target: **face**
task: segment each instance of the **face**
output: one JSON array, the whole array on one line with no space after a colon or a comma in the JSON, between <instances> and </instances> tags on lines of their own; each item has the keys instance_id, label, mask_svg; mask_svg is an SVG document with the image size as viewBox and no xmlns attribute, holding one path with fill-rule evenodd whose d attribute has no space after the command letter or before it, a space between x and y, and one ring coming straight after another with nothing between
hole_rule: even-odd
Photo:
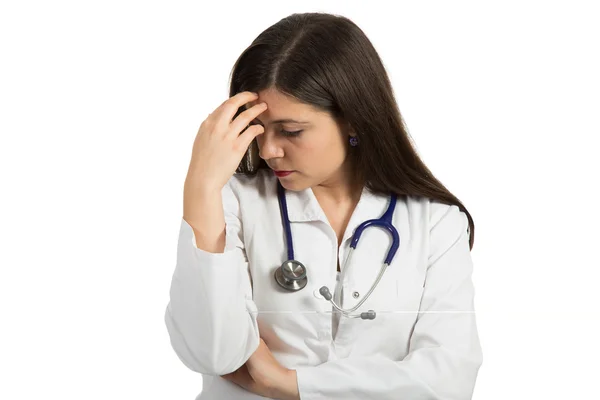
<instances>
[{"instance_id":1,"label":"face","mask_svg":"<svg viewBox=\"0 0 600 400\"><path fill-rule=\"evenodd\" d=\"M333 186L346 183L349 177L345 175L348 169L347 160L347 146L349 135L340 124L327 113L317 110L313 107L274 90L260 91L258 100L246 104L244 108L249 108L256 104L263 102L267 102L267 109L259 115L251 124L261 124L264 128L264 133L256 137L260 155L271 169L278 171L293 171L290 175L278 178L284 188L291 190L299 190L320 185ZM277 122L281 119L291 119L298 122Z\"/></svg>"}]
</instances>

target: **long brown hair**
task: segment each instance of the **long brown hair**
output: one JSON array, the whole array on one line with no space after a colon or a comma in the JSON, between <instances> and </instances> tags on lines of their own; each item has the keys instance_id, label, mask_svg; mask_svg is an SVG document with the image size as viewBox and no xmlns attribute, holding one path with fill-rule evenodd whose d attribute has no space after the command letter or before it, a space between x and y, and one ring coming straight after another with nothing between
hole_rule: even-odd
<instances>
[{"instance_id":1,"label":"long brown hair","mask_svg":"<svg viewBox=\"0 0 600 400\"><path fill-rule=\"evenodd\" d=\"M450 205L455 204L468 216L470 231L469 247L472 251L475 233L473 219L465 207L431 172L418 155L395 100L392 87L383 63L371 42L357 25L346 17L326 13L311 12L291 14L266 29L244 50L235 63L231 72L230 97L242 91L258 92L271 88L330 114L334 118L352 128L359 140L359 146L349 148L349 155L356 178L375 193L386 195L392 192L398 195L424 196ZM268 166L258 155L258 147L255 139L242 160L236 172L251 175ZM241 107L234 118L246 109Z\"/></svg>"}]
</instances>

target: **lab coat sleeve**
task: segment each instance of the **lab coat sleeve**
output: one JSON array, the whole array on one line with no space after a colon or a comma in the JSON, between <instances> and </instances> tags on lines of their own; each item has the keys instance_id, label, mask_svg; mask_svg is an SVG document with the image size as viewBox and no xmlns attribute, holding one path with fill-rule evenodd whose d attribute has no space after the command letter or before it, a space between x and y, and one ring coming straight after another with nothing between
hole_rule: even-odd
<instances>
[{"instance_id":1,"label":"lab coat sleeve","mask_svg":"<svg viewBox=\"0 0 600 400\"><path fill-rule=\"evenodd\" d=\"M379 356L352 357L331 361L315 366L303 366L296 368L297 382L301 400L335 399L428 400L471 400L478 371L483 360L474 311L474 287L471 278L473 267L469 246L468 221L466 214L455 205L440 205L430 219L430 247L426 277L418 316L410 341L409 352L405 358L398 361Z\"/></svg>"},{"instance_id":2,"label":"lab coat sleeve","mask_svg":"<svg viewBox=\"0 0 600 400\"><path fill-rule=\"evenodd\" d=\"M259 332L257 322L257 309L252 297L250 274L244 244L239 202L232 188L233 184L231 179L222 190L222 195L226 228L226 245L223 253L211 253L198 248L192 227L182 217L177 248L177 260L170 287L170 300L163 315L170 339L171 345L179 359L191 370L208 375L223 375L234 371L244 364L256 350L259 344Z\"/></svg>"}]
</instances>

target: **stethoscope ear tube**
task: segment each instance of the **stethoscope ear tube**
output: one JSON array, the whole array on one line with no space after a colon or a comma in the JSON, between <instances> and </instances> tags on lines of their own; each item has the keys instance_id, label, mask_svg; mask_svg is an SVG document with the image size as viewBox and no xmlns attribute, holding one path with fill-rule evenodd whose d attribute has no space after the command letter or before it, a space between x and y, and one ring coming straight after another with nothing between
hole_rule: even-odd
<instances>
[{"instance_id":1,"label":"stethoscope ear tube","mask_svg":"<svg viewBox=\"0 0 600 400\"><path fill-rule=\"evenodd\" d=\"M319 293L327 300L337 309L342 312L345 316L349 318L353 318L370 319L370 320L375 319L377 313L373 310L368 310L367 312L363 312L359 315L350 315L347 311L342 309L336 305L334 301L332 300L332 296L329 290L325 285L319 289Z\"/></svg>"},{"instance_id":2,"label":"stethoscope ear tube","mask_svg":"<svg viewBox=\"0 0 600 400\"><path fill-rule=\"evenodd\" d=\"M375 319L376 315L375 310L368 310L368 312L363 312L359 315L355 315L349 314L360 307L369 297L379 282L388 266L388 264L384 262L375 281L374 281L366 295L353 307L347 310L340 307L336 304L329 290L326 286L322 286L319 291L323 297L327 300L339 311L345 316L351 318ZM352 256L354 249L351 247L344 266L341 279L347 270L346 265Z\"/></svg>"}]
</instances>

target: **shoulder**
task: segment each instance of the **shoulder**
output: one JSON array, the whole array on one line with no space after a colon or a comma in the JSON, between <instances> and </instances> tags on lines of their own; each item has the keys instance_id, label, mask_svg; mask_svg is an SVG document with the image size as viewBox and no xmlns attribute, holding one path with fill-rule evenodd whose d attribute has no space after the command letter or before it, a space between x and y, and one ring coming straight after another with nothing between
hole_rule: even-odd
<instances>
[{"instance_id":1,"label":"shoulder","mask_svg":"<svg viewBox=\"0 0 600 400\"><path fill-rule=\"evenodd\" d=\"M455 236L464 230L467 231L469 226L467 214L460 209L457 205L444 203L436 199L424 196L416 195L406 195L398 198L398 202L405 203L410 221L431 233L435 231L441 232L445 235Z\"/></svg>"},{"instance_id":2,"label":"shoulder","mask_svg":"<svg viewBox=\"0 0 600 400\"><path fill-rule=\"evenodd\" d=\"M468 215L456 205L443 203L437 200L430 199L428 202L429 214L429 235L430 261L435 260L453 246L457 245L465 247L467 253L470 251L469 242L470 233Z\"/></svg>"},{"instance_id":3,"label":"shoulder","mask_svg":"<svg viewBox=\"0 0 600 400\"><path fill-rule=\"evenodd\" d=\"M428 198L426 204L427 204L429 220L429 226L430 230L433 229L441 223L459 229L464 226L468 226L468 219L467 214L460 209L457 205L444 203L436 199Z\"/></svg>"}]
</instances>

